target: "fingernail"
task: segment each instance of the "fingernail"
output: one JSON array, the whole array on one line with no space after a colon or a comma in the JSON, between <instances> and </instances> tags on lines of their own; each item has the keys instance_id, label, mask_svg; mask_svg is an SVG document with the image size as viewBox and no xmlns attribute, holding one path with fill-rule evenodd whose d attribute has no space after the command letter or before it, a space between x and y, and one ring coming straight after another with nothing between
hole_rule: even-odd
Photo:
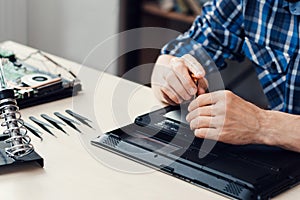
<instances>
[{"instance_id":1,"label":"fingernail","mask_svg":"<svg viewBox=\"0 0 300 200\"><path fill-rule=\"evenodd\" d=\"M196 75L197 77L198 75L198 77L203 75L204 74L200 71L201 72L197 72Z\"/></svg>"},{"instance_id":2,"label":"fingernail","mask_svg":"<svg viewBox=\"0 0 300 200\"><path fill-rule=\"evenodd\" d=\"M189 122L189 119L187 115L186 117L186 121Z\"/></svg>"}]
</instances>

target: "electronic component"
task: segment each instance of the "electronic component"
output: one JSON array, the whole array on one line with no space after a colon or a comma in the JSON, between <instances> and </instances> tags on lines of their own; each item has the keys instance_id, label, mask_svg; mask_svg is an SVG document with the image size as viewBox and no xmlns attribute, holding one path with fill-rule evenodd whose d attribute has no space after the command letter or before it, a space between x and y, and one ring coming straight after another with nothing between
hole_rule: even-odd
<instances>
[{"instance_id":1,"label":"electronic component","mask_svg":"<svg viewBox=\"0 0 300 200\"><path fill-rule=\"evenodd\" d=\"M14 52L6 49L0 48L0 58L5 58L7 59L11 62L16 62L16 58L14 53L12 53Z\"/></svg>"},{"instance_id":2,"label":"electronic component","mask_svg":"<svg viewBox=\"0 0 300 200\"><path fill-rule=\"evenodd\" d=\"M47 56L43 53L39 51L34 53L34 55L38 53L44 57L49 60L57 66L68 72L72 77L71 79L64 78L59 74L54 74L49 72L43 71L33 66L27 64L23 61L16 58L12 51L6 50L0 48L0 58L8 58L10 62L7 62L4 66L4 71L7 81L8 85L14 89L15 97L20 108L23 108L35 105L52 101L76 95L82 89L81 84L79 80L71 71L60 65L52 59ZM25 60L30 58L33 55L29 55Z\"/></svg>"}]
</instances>

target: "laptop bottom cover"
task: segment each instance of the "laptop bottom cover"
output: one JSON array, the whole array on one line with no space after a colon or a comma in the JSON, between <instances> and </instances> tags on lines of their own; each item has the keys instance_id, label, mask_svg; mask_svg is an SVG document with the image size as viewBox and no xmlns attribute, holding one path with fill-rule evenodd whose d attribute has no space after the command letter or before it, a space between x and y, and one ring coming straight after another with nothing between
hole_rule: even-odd
<instances>
[{"instance_id":1,"label":"laptop bottom cover","mask_svg":"<svg viewBox=\"0 0 300 200\"><path fill-rule=\"evenodd\" d=\"M239 199L268 199L284 191L297 184L300 178L300 154L279 148L262 145L254 145L236 146L203 139L195 138L188 125L165 114L178 108L170 106L136 118L135 123L112 131L100 136L91 142L95 146L103 148L149 166L153 167L171 175L201 187L208 189L226 196L233 197Z\"/></svg>"}]
</instances>

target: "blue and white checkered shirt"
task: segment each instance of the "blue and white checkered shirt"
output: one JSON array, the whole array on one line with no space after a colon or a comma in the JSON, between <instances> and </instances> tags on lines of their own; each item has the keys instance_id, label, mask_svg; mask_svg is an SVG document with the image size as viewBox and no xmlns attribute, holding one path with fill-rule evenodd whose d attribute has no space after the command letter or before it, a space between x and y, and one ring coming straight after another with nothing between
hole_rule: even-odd
<instances>
[{"instance_id":1,"label":"blue and white checkered shirt","mask_svg":"<svg viewBox=\"0 0 300 200\"><path fill-rule=\"evenodd\" d=\"M162 50L162 54L169 54L177 56L181 56L187 53L193 52L195 46L200 45L206 50L220 68L225 66L224 59L242 60L246 56L257 65L256 70L261 84L269 102L270 109L283 111L289 113L300 114L300 34L300 2L294 3L289 3L284 0L215 0L206 4L203 8L202 15L197 17L192 26L188 31L166 45Z\"/></svg>"}]
</instances>

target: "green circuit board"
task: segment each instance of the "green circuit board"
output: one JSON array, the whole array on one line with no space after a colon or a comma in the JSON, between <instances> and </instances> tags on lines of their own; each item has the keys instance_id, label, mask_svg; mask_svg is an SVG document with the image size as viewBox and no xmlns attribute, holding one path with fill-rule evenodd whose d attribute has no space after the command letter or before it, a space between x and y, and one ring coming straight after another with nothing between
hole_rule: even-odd
<instances>
[{"instance_id":1,"label":"green circuit board","mask_svg":"<svg viewBox=\"0 0 300 200\"><path fill-rule=\"evenodd\" d=\"M75 95L81 90L81 85L80 81L75 76L73 80L63 78L59 75L54 74L46 71L43 71L36 67L27 64L27 63L17 59L13 51L8 50L0 48L0 57L8 60L10 62L3 62L3 71L5 78L7 86L14 89L16 99L20 108L27 107L68 97ZM57 65L57 63L53 63Z\"/></svg>"}]
</instances>

